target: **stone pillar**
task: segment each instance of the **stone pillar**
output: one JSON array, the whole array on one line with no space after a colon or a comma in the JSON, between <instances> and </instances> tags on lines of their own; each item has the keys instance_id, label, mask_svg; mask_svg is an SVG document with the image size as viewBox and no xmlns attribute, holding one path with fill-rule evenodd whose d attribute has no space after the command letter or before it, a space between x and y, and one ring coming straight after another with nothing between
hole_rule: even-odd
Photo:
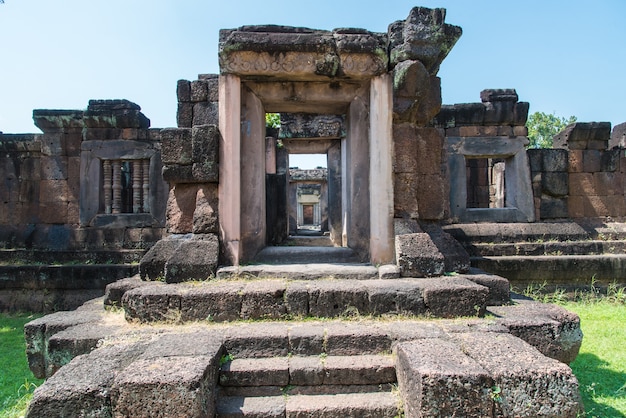
<instances>
[{"instance_id":1,"label":"stone pillar","mask_svg":"<svg viewBox=\"0 0 626 418\"><path fill-rule=\"evenodd\" d=\"M393 227L394 207L393 184L393 151L392 128L392 112L393 108L391 74L386 74L375 78L371 80L370 103L370 127L369 131L370 145L369 191L370 209L370 263L375 264L385 264L394 262L394 231Z\"/></svg>"},{"instance_id":2,"label":"stone pillar","mask_svg":"<svg viewBox=\"0 0 626 418\"><path fill-rule=\"evenodd\" d=\"M241 184L241 82L238 76L230 74L220 75L219 82L219 126L221 134L219 166L219 215L220 231L224 258L227 263L234 265L239 265L241 255L240 251L241 229L240 221L241 209L241 196L240 192Z\"/></svg>"},{"instance_id":3,"label":"stone pillar","mask_svg":"<svg viewBox=\"0 0 626 418\"><path fill-rule=\"evenodd\" d=\"M327 156L328 179L327 182L328 225L331 241L336 246L342 246L342 180L341 163L341 142L335 141L333 145L328 149Z\"/></svg>"},{"instance_id":4,"label":"stone pillar","mask_svg":"<svg viewBox=\"0 0 626 418\"><path fill-rule=\"evenodd\" d=\"M369 183L370 162L369 129L369 98L358 97L351 102L348 112L347 152L346 169L346 180L349 184L348 189L348 196L350 216L347 227L347 243L349 247L355 250L363 261L369 261L370 219L370 213L369 209L370 201L369 196L370 192Z\"/></svg>"},{"instance_id":5,"label":"stone pillar","mask_svg":"<svg viewBox=\"0 0 626 418\"><path fill-rule=\"evenodd\" d=\"M266 196L265 175L266 171L265 126L265 111L262 103L256 95L245 86L241 91L241 177L240 188L241 216L240 225L241 229L240 260L245 262L252 261L258 252L265 247L267 234L266 223Z\"/></svg>"}]
</instances>

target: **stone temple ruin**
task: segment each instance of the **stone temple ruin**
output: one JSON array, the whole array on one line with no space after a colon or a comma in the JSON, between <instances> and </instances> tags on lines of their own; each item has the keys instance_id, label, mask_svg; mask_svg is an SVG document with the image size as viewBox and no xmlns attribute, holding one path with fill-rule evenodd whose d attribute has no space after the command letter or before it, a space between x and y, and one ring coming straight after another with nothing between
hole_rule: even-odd
<instances>
[{"instance_id":1,"label":"stone temple ruin","mask_svg":"<svg viewBox=\"0 0 626 418\"><path fill-rule=\"evenodd\" d=\"M35 393L27 416L344 417L516 416L575 417L582 410L577 382L567 364L575 359L582 339L578 317L558 307L530 301L510 293L510 284L549 279L551 283L580 285L589 271L601 281L624 278L624 258L608 248L622 249L626 161L624 125L581 123L571 125L556 138L557 150L526 150L528 106L513 89L483 90L480 103L442 106L438 68L461 34L461 28L445 23L445 9L414 8L384 34L349 28L328 31L279 26L246 26L220 32L220 74L178 81L178 128L154 129L137 104L124 100L91 100L86 111L35 110L33 116L43 134L1 135L3 195L0 229L5 259L23 261L2 267L1 309L61 310L26 325L29 365L36 376L49 378ZM289 169L289 154L325 154L328 166L317 170ZM280 113L281 129L266 129L266 113ZM41 265L54 261L69 261L64 266Z\"/></svg>"}]
</instances>

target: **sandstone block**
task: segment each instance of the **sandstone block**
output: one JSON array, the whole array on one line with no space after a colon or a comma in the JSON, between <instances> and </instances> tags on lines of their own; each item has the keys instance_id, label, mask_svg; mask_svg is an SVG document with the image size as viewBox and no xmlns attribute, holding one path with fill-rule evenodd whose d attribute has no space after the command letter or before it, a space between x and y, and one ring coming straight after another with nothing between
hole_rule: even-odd
<instances>
[{"instance_id":1,"label":"sandstone block","mask_svg":"<svg viewBox=\"0 0 626 418\"><path fill-rule=\"evenodd\" d=\"M553 144L555 148L583 149L593 149L598 150L607 148L611 130L611 126L610 122L592 122L588 123L576 122L569 125L562 131L553 137Z\"/></svg>"},{"instance_id":2,"label":"sandstone block","mask_svg":"<svg viewBox=\"0 0 626 418\"><path fill-rule=\"evenodd\" d=\"M418 165L417 154L417 139L415 133L415 126L412 124L407 123L403 124L393 124L394 155L393 166L394 173L413 173L417 172Z\"/></svg>"},{"instance_id":3,"label":"sandstone block","mask_svg":"<svg viewBox=\"0 0 626 418\"><path fill-rule=\"evenodd\" d=\"M601 157L601 164L600 171L609 172L613 172L618 171L619 167L620 157L622 153L622 150L616 149L613 149L602 152Z\"/></svg>"},{"instance_id":4,"label":"sandstone block","mask_svg":"<svg viewBox=\"0 0 626 418\"><path fill-rule=\"evenodd\" d=\"M192 144L192 132L190 129L176 128L166 128L161 131L162 144L161 153L162 162L166 165L170 164L189 165L193 163Z\"/></svg>"},{"instance_id":5,"label":"sandstone block","mask_svg":"<svg viewBox=\"0 0 626 418\"><path fill-rule=\"evenodd\" d=\"M569 190L569 176L567 172L545 172L542 176L541 186L542 192L548 195L555 197L562 197L567 195Z\"/></svg>"},{"instance_id":6,"label":"sandstone block","mask_svg":"<svg viewBox=\"0 0 626 418\"><path fill-rule=\"evenodd\" d=\"M441 339L434 338L400 343L396 346L395 352L397 357L396 364L399 385L405 408L405 414L410 417L445 416L490 416L494 403L490 396L490 392L493 382L488 372L474 360L468 357L454 343Z\"/></svg>"},{"instance_id":7,"label":"sandstone block","mask_svg":"<svg viewBox=\"0 0 626 418\"><path fill-rule=\"evenodd\" d=\"M186 183L197 183L193 175L193 165L183 165L171 164L163 167L162 174L163 180L171 184Z\"/></svg>"},{"instance_id":8,"label":"sandstone block","mask_svg":"<svg viewBox=\"0 0 626 418\"><path fill-rule=\"evenodd\" d=\"M463 351L492 376L494 386L499 388L498 401L494 406L498 415L534 417L541 416L577 417L580 412L581 404L577 380L568 366L556 360L544 356L533 347L520 339L505 333L461 333L455 335ZM487 350L491 355L485 356Z\"/></svg>"},{"instance_id":9,"label":"sandstone block","mask_svg":"<svg viewBox=\"0 0 626 418\"><path fill-rule=\"evenodd\" d=\"M42 156L40 160L41 173L41 177L46 180L64 180L68 179L68 158L63 156Z\"/></svg>"},{"instance_id":10,"label":"sandstone block","mask_svg":"<svg viewBox=\"0 0 626 418\"><path fill-rule=\"evenodd\" d=\"M338 138L346 134L345 119L343 116L327 115L313 115L301 113L285 113L281 115L281 125L278 137L282 139L293 138L315 138L319 137Z\"/></svg>"},{"instance_id":11,"label":"sandstone block","mask_svg":"<svg viewBox=\"0 0 626 418\"><path fill-rule=\"evenodd\" d=\"M441 107L441 96L440 79L430 75L422 63L418 61L407 60L399 63L394 69L393 73L394 99L393 106L394 120L399 121L415 123L422 125L428 123L439 111Z\"/></svg>"},{"instance_id":12,"label":"sandstone block","mask_svg":"<svg viewBox=\"0 0 626 418\"><path fill-rule=\"evenodd\" d=\"M584 200L587 199L583 196L574 196L570 195L568 198L568 215L572 218L580 218L584 217Z\"/></svg>"},{"instance_id":13,"label":"sandstone block","mask_svg":"<svg viewBox=\"0 0 626 418\"><path fill-rule=\"evenodd\" d=\"M586 196L597 195L594 188L593 177L593 173L570 173L569 178L569 196Z\"/></svg>"},{"instance_id":14,"label":"sandstone block","mask_svg":"<svg viewBox=\"0 0 626 418\"><path fill-rule=\"evenodd\" d=\"M159 416L196 417L205 416L213 416L215 412L214 388L216 381L215 360L214 356L174 356L148 359L139 359L130 365L116 377L111 393L114 416L152 417Z\"/></svg>"},{"instance_id":15,"label":"sandstone block","mask_svg":"<svg viewBox=\"0 0 626 418\"><path fill-rule=\"evenodd\" d=\"M397 263L400 268L401 277L425 277L442 275L445 271L445 259L431 238L427 233L416 233L396 236L395 241Z\"/></svg>"},{"instance_id":16,"label":"sandstone block","mask_svg":"<svg viewBox=\"0 0 626 418\"><path fill-rule=\"evenodd\" d=\"M213 234L208 234L204 235L195 235L192 239L184 240L167 262L165 266L165 282L172 283L194 280L206 280L214 276L217 268L219 253L219 242L217 236Z\"/></svg>"},{"instance_id":17,"label":"sandstone block","mask_svg":"<svg viewBox=\"0 0 626 418\"><path fill-rule=\"evenodd\" d=\"M623 185L622 177L619 173L611 172L597 172L593 174L593 181L594 187L596 194L600 196L617 195L623 195L624 190Z\"/></svg>"},{"instance_id":18,"label":"sandstone block","mask_svg":"<svg viewBox=\"0 0 626 418\"><path fill-rule=\"evenodd\" d=\"M429 279L422 279L425 286L423 293L427 311L431 315L436 317L451 318L462 316L475 316L484 314L486 301L488 297L489 290L484 286L479 285L462 277L446 277L448 276Z\"/></svg>"},{"instance_id":19,"label":"sandstone block","mask_svg":"<svg viewBox=\"0 0 626 418\"><path fill-rule=\"evenodd\" d=\"M126 291L142 286L147 283L141 280L140 276L133 276L135 277L125 278L117 281L106 286L105 290L104 305L106 306L121 307L121 303L123 295Z\"/></svg>"},{"instance_id":20,"label":"sandstone block","mask_svg":"<svg viewBox=\"0 0 626 418\"><path fill-rule=\"evenodd\" d=\"M139 272L141 280L156 280L164 276L165 266L166 262L172 257L176 250L180 245L182 241L179 239L162 239L149 249L143 257L139 266Z\"/></svg>"},{"instance_id":21,"label":"sandstone block","mask_svg":"<svg viewBox=\"0 0 626 418\"><path fill-rule=\"evenodd\" d=\"M191 128L193 124L193 103L187 102L179 102L177 106L177 124L178 128Z\"/></svg>"},{"instance_id":22,"label":"sandstone block","mask_svg":"<svg viewBox=\"0 0 626 418\"><path fill-rule=\"evenodd\" d=\"M199 125L192 128L192 149L193 171L194 178L199 182L218 182L219 160L219 142L221 137L217 125Z\"/></svg>"},{"instance_id":23,"label":"sandstone block","mask_svg":"<svg viewBox=\"0 0 626 418\"><path fill-rule=\"evenodd\" d=\"M37 389L29 406L28 412L29 416L45 417L54 416L113 416L110 395L110 390L116 374L140 355L144 345L137 343L131 344L127 343L113 345L97 349L87 355L78 356L46 381L46 384Z\"/></svg>"},{"instance_id":24,"label":"sandstone block","mask_svg":"<svg viewBox=\"0 0 626 418\"><path fill-rule=\"evenodd\" d=\"M417 175L412 173L396 173L394 176L394 217L399 218L410 218L415 219L419 218L418 201L418 182Z\"/></svg>"},{"instance_id":25,"label":"sandstone block","mask_svg":"<svg viewBox=\"0 0 626 418\"><path fill-rule=\"evenodd\" d=\"M484 123L487 125L513 125L515 118L514 111L515 107L515 103L510 101L497 101L495 102L491 102L485 103Z\"/></svg>"},{"instance_id":26,"label":"sandstone block","mask_svg":"<svg viewBox=\"0 0 626 418\"><path fill-rule=\"evenodd\" d=\"M513 124L515 128L521 128L522 131L526 130L526 134L521 134L521 136L527 136L527 129L525 126L526 122L527 122L530 105L529 102L519 102L515 104L513 112Z\"/></svg>"},{"instance_id":27,"label":"sandstone block","mask_svg":"<svg viewBox=\"0 0 626 418\"><path fill-rule=\"evenodd\" d=\"M609 206L609 202L606 196L587 196L584 202L584 211L586 217L602 217L611 215L611 209Z\"/></svg>"},{"instance_id":28,"label":"sandstone block","mask_svg":"<svg viewBox=\"0 0 626 418\"><path fill-rule=\"evenodd\" d=\"M583 150L569 150L568 155L568 171L571 173L579 173L584 171L583 160Z\"/></svg>"},{"instance_id":29,"label":"sandstone block","mask_svg":"<svg viewBox=\"0 0 626 418\"><path fill-rule=\"evenodd\" d=\"M526 151L528 157L529 165L531 172L543 172L543 166L542 149L529 149Z\"/></svg>"},{"instance_id":30,"label":"sandstone block","mask_svg":"<svg viewBox=\"0 0 626 418\"><path fill-rule=\"evenodd\" d=\"M541 152L540 153L542 158L542 171L551 172L566 172L568 168L568 151L561 149L542 149L537 151Z\"/></svg>"},{"instance_id":31,"label":"sandstone block","mask_svg":"<svg viewBox=\"0 0 626 418\"><path fill-rule=\"evenodd\" d=\"M201 125L219 125L219 114L218 116L219 107L217 102L198 102L193 105L193 113L192 126Z\"/></svg>"},{"instance_id":32,"label":"sandstone block","mask_svg":"<svg viewBox=\"0 0 626 418\"><path fill-rule=\"evenodd\" d=\"M583 150L583 171L589 173L594 173L600 171L602 166L602 152L598 150Z\"/></svg>"},{"instance_id":33,"label":"sandstone block","mask_svg":"<svg viewBox=\"0 0 626 418\"><path fill-rule=\"evenodd\" d=\"M190 96L190 102L203 102L207 101L208 93L208 83L204 80L195 80L190 82L190 88L191 89Z\"/></svg>"},{"instance_id":34,"label":"sandstone block","mask_svg":"<svg viewBox=\"0 0 626 418\"><path fill-rule=\"evenodd\" d=\"M178 184L170 190L166 208L167 228L170 233L179 234L189 233L193 231L193 223L194 213L196 209L196 202L198 190L197 186L193 184Z\"/></svg>"},{"instance_id":35,"label":"sandstone block","mask_svg":"<svg viewBox=\"0 0 626 418\"><path fill-rule=\"evenodd\" d=\"M467 104L443 105L440 112L435 118L435 127L450 128L475 125L482 125L484 121L486 109L482 103L471 103ZM452 131L447 135L452 137Z\"/></svg>"},{"instance_id":36,"label":"sandstone block","mask_svg":"<svg viewBox=\"0 0 626 418\"><path fill-rule=\"evenodd\" d=\"M219 74L199 74L198 77L201 80L205 81L207 84L207 101L212 102L219 102Z\"/></svg>"},{"instance_id":37,"label":"sandstone block","mask_svg":"<svg viewBox=\"0 0 626 418\"><path fill-rule=\"evenodd\" d=\"M218 192L217 185L213 184L201 185L198 188L196 198L196 206L193 215L193 233L199 234L208 233L217 233L219 229L218 216Z\"/></svg>"},{"instance_id":38,"label":"sandstone block","mask_svg":"<svg viewBox=\"0 0 626 418\"><path fill-rule=\"evenodd\" d=\"M181 320L186 322L195 321L201 319L214 322L234 321L240 319L240 315L243 297L242 293L243 285L234 283L227 282L225 283L217 283L212 287L195 288L189 289L185 296L181 301Z\"/></svg>"},{"instance_id":39,"label":"sandstone block","mask_svg":"<svg viewBox=\"0 0 626 418\"><path fill-rule=\"evenodd\" d=\"M190 102L191 100L191 85L190 81L181 79L177 81L177 98L178 102Z\"/></svg>"},{"instance_id":40,"label":"sandstone block","mask_svg":"<svg viewBox=\"0 0 626 418\"><path fill-rule=\"evenodd\" d=\"M447 182L442 180L442 175L424 175L419 178L418 184L417 197L418 195L419 218L425 220L440 220L445 218L449 211L449 186Z\"/></svg>"},{"instance_id":41,"label":"sandstone block","mask_svg":"<svg viewBox=\"0 0 626 418\"><path fill-rule=\"evenodd\" d=\"M333 323L328 325L325 329L326 343L326 348L325 352L330 356L345 356L369 354L378 354L388 351L392 344L389 334L383 329L369 325L365 325Z\"/></svg>"},{"instance_id":42,"label":"sandstone block","mask_svg":"<svg viewBox=\"0 0 626 418\"><path fill-rule=\"evenodd\" d=\"M286 313L286 307L284 298L286 287L284 281L269 281L249 282L243 291L244 295L241 305L241 319L255 319L259 318L276 319L282 318Z\"/></svg>"},{"instance_id":43,"label":"sandstone block","mask_svg":"<svg viewBox=\"0 0 626 418\"><path fill-rule=\"evenodd\" d=\"M614 126L612 131L611 136L609 143L609 148L626 148L626 122Z\"/></svg>"},{"instance_id":44,"label":"sandstone block","mask_svg":"<svg viewBox=\"0 0 626 418\"><path fill-rule=\"evenodd\" d=\"M460 27L455 26L444 23L445 17L445 9L429 9L421 7L414 7L405 21L398 21L391 24L388 30L390 64L393 66L405 60L416 60L422 62L428 71L432 74L436 74L441 63L461 35L462 31Z\"/></svg>"},{"instance_id":45,"label":"sandstone block","mask_svg":"<svg viewBox=\"0 0 626 418\"><path fill-rule=\"evenodd\" d=\"M568 198L558 198L546 196L541 197L540 210L540 219L548 219L567 218L569 214L568 211Z\"/></svg>"},{"instance_id":46,"label":"sandstone block","mask_svg":"<svg viewBox=\"0 0 626 418\"><path fill-rule=\"evenodd\" d=\"M481 102L485 103L490 102L498 102L502 101L507 102L512 102L516 103L518 100L518 96L515 89L485 89L480 92L480 96Z\"/></svg>"},{"instance_id":47,"label":"sandstone block","mask_svg":"<svg viewBox=\"0 0 626 418\"><path fill-rule=\"evenodd\" d=\"M285 357L274 358L248 358L234 359L221 367L219 375L219 382L221 386L235 387L258 386L279 386L281 387L289 385L289 359Z\"/></svg>"},{"instance_id":48,"label":"sandstone block","mask_svg":"<svg viewBox=\"0 0 626 418\"><path fill-rule=\"evenodd\" d=\"M487 306L494 306L508 304L510 301L510 284L508 280L498 275L478 273L480 274L470 274L463 276L464 278L489 289L489 296L486 302Z\"/></svg>"},{"instance_id":49,"label":"sandstone block","mask_svg":"<svg viewBox=\"0 0 626 418\"><path fill-rule=\"evenodd\" d=\"M429 233L433 242L444 256L445 272L452 272L463 273L469 271L470 265L470 259L469 255L462 245L448 233L441 231L433 233Z\"/></svg>"}]
</instances>

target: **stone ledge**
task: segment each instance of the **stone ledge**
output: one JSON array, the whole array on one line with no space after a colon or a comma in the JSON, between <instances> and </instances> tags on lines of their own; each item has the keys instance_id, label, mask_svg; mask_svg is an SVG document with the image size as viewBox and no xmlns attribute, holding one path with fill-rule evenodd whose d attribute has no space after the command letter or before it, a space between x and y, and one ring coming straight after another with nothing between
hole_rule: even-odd
<instances>
[{"instance_id":1,"label":"stone ledge","mask_svg":"<svg viewBox=\"0 0 626 418\"><path fill-rule=\"evenodd\" d=\"M333 279L310 281L294 281L275 279L249 281L235 280L173 285L154 284L135 288L126 292L122 298L122 305L126 312L127 319L146 323L177 319L183 322L203 320L226 321L241 319L276 319L292 317L335 317L359 315L385 315L396 314L441 317L475 316L484 312L489 289L461 276L452 276L427 279L365 280Z\"/></svg>"}]
</instances>

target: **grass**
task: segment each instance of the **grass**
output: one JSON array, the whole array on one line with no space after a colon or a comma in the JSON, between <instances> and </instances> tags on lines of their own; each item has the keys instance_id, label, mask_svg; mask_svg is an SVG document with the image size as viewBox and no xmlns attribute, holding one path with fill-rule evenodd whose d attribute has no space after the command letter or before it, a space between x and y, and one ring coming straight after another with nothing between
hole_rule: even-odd
<instances>
[{"instance_id":1,"label":"grass","mask_svg":"<svg viewBox=\"0 0 626 418\"><path fill-rule=\"evenodd\" d=\"M580 390L588 418L626 417L626 345L626 294L623 289L614 286L602 292L592 284L589 292L579 292L569 295L559 289L550 293L543 292L541 287L528 287L524 293L543 301L556 303L580 315L584 337L578 358L570 365L579 382ZM23 325L36 317L31 315L0 315L0 418L14 418L23 416L36 386L43 382L34 378L27 365L23 332Z\"/></svg>"},{"instance_id":2,"label":"grass","mask_svg":"<svg viewBox=\"0 0 626 418\"><path fill-rule=\"evenodd\" d=\"M547 303L555 303L579 315L584 336L582 345L575 361L570 365L579 382L580 390L587 418L626 417L626 327L626 291L624 287L613 283L604 288L599 286L593 277L585 291L577 290L570 294L560 287L549 291L544 284L539 285L531 284L522 293L526 296Z\"/></svg>"},{"instance_id":3,"label":"grass","mask_svg":"<svg viewBox=\"0 0 626 418\"><path fill-rule=\"evenodd\" d=\"M579 381L579 385L587 417L626 417L626 304L604 299L593 302L566 302L561 305L567 309L577 313L581 319L581 326L584 335L583 342L578 357L570 366Z\"/></svg>"},{"instance_id":4,"label":"grass","mask_svg":"<svg viewBox=\"0 0 626 418\"><path fill-rule=\"evenodd\" d=\"M0 418L11 418L23 416L36 386L44 381L35 378L28 368L25 350L25 343L23 330L24 324L37 317L33 315L10 315L0 314Z\"/></svg>"}]
</instances>

